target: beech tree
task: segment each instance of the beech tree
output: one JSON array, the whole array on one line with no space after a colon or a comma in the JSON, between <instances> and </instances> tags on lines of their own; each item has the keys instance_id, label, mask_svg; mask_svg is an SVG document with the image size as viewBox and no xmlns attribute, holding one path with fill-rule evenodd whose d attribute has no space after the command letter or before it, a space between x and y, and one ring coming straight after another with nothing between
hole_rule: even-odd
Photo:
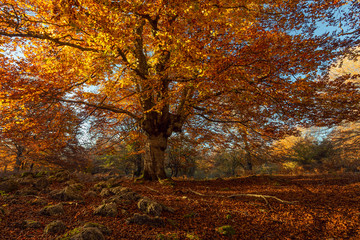
<instances>
[{"instance_id":1,"label":"beech tree","mask_svg":"<svg viewBox=\"0 0 360 240\"><path fill-rule=\"evenodd\" d=\"M2 162L10 163L16 170L22 169L26 164L31 165L30 161L36 164L54 164L64 166L65 162L59 161L59 156L55 160L54 154L70 155L69 152L75 150L75 145L79 146L76 138L78 127L82 117L77 113L75 109L60 102L52 101L48 98L43 98L39 96L41 89L37 87L42 83L39 81L35 81L30 75L25 72L29 71L26 63L21 61L17 62L7 57L3 56L0 60L1 65L0 74L0 147L4 152L0 156Z\"/></svg>"},{"instance_id":2,"label":"beech tree","mask_svg":"<svg viewBox=\"0 0 360 240\"><path fill-rule=\"evenodd\" d=\"M147 152L144 164L143 178L151 180L165 178L164 159L169 137L175 132L183 132L198 141L213 137L220 143L232 134L233 123L262 135L278 137L294 128L299 123L334 123L346 118L356 118L354 102L358 100L355 87L342 81L319 80L317 72L325 70L331 61L343 50L356 42L349 28L348 34L338 38L341 29L322 34L316 33L317 21L322 21L322 25L337 26L336 13L345 4L356 8L357 1L253 0L234 1L226 0L191 1L187 0L145 0L64 0L56 1L34 0L8 0L0 2L0 40L7 51L16 50L26 66L24 73L31 81L23 82L19 85L28 95L27 101L51 102L72 104L90 115L94 114L111 119L110 124L127 122L136 125L147 138ZM355 24L356 18L350 18Z\"/></svg>"}]
</instances>

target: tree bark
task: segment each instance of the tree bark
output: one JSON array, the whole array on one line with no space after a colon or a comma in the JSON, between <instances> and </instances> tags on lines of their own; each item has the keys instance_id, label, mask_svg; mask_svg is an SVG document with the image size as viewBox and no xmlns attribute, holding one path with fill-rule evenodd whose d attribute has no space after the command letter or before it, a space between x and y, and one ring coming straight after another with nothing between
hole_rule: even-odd
<instances>
[{"instance_id":1,"label":"tree bark","mask_svg":"<svg viewBox=\"0 0 360 240\"><path fill-rule=\"evenodd\" d=\"M167 147L167 143L168 137L162 133L158 135L152 135L148 136L148 140L146 148L146 153L144 161L144 165L143 178L146 180L152 180L150 181L156 180L163 179L167 178L165 171L165 151Z\"/></svg>"},{"instance_id":2,"label":"tree bark","mask_svg":"<svg viewBox=\"0 0 360 240\"><path fill-rule=\"evenodd\" d=\"M134 176L137 177L141 176L143 168L143 156L142 158L141 154L139 154L135 156L135 162L134 160L135 165L135 169L133 173Z\"/></svg>"},{"instance_id":3,"label":"tree bark","mask_svg":"<svg viewBox=\"0 0 360 240\"><path fill-rule=\"evenodd\" d=\"M17 151L16 154L16 156L15 167L14 167L16 172L18 172L22 169L23 163L23 153L25 149L23 146L16 144L15 146Z\"/></svg>"}]
</instances>

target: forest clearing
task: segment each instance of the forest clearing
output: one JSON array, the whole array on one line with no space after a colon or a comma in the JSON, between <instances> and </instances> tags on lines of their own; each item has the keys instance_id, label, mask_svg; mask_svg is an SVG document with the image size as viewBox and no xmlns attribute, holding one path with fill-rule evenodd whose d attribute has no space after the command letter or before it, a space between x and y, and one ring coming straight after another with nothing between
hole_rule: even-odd
<instances>
[{"instance_id":1,"label":"forest clearing","mask_svg":"<svg viewBox=\"0 0 360 240\"><path fill-rule=\"evenodd\" d=\"M260 175L226 179L202 180L197 181L183 179L169 180L162 182L148 182L137 183L127 178L108 178L95 177L85 174L70 174L66 172L59 172L55 174L28 174L11 180L21 185L8 192L1 191L0 204L1 216L0 227L1 239L144 239L297 239L359 239L360 235L359 209L360 191L360 174L342 174L287 176ZM89 223L105 225L93 234L98 238L79 238L85 223ZM163 206L162 210L146 212L150 209L139 208L139 202L145 197ZM76 197L53 194L57 191L68 187L76 189ZM51 216L43 210L46 206L58 206L61 202L63 210ZM116 212L108 211L94 213L104 202L115 205ZM62 228L48 228L48 224L57 220L63 223ZM136 215L146 215L152 218L139 221L131 220ZM4 189L4 178L0 183L0 188ZM131 191L137 194L128 195L122 193ZM44 188L37 188L41 183Z\"/></svg>"},{"instance_id":2,"label":"forest clearing","mask_svg":"<svg viewBox=\"0 0 360 240\"><path fill-rule=\"evenodd\" d=\"M360 189L360 64L360 5L359 0L56 0L0 0L0 239L82 240L93 239L204 239L360 239L359 207Z\"/></svg>"}]
</instances>

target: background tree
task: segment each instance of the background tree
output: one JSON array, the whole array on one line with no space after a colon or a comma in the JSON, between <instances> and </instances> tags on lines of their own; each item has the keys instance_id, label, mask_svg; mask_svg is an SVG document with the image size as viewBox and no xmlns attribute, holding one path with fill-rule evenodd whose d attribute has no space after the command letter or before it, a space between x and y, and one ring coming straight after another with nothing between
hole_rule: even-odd
<instances>
[{"instance_id":1,"label":"background tree","mask_svg":"<svg viewBox=\"0 0 360 240\"><path fill-rule=\"evenodd\" d=\"M0 145L2 149L7 149L8 157L14 160L12 167L16 170L24 169L25 166L44 165L55 165L65 167L74 167L78 164L82 166L86 165L86 157L85 151L80 145L77 139L80 123L82 118L74 107L67 104L49 100L45 95L43 99L40 95L43 93L39 82L35 81L30 74L26 62L16 61L3 57L1 59L3 68L0 71L1 80L0 85L0 136L1 140ZM5 162L9 160L4 159Z\"/></svg>"},{"instance_id":2,"label":"background tree","mask_svg":"<svg viewBox=\"0 0 360 240\"><path fill-rule=\"evenodd\" d=\"M339 168L343 168L344 170L355 171L360 171L360 165L359 156L360 150L359 144L360 138L360 124L357 122L350 123L345 123L335 128L333 132L331 133L329 137L334 147L337 151L336 160L332 163Z\"/></svg>"},{"instance_id":3,"label":"background tree","mask_svg":"<svg viewBox=\"0 0 360 240\"><path fill-rule=\"evenodd\" d=\"M176 177L181 176L194 177L196 171L198 167L199 162L198 161L201 157L201 148L198 143L184 136L184 134L178 134L172 137L171 137L169 142L169 146L167 150L166 161L166 168L170 170L172 176Z\"/></svg>"},{"instance_id":4,"label":"background tree","mask_svg":"<svg viewBox=\"0 0 360 240\"><path fill-rule=\"evenodd\" d=\"M331 82L325 79L318 81L317 71L326 69L330 61L354 42L352 33L339 38L340 31L335 30L331 33L315 34L317 20L328 26L338 25L336 15L340 6L357 1L306 1L250 0L239 3L228 0L190 1L96 1L65 0L59 1L29 0L9 0L0 4L0 31L1 41L8 50L21 48L32 82L22 85L27 93L26 99L48 103L71 103L77 105L89 114L95 111L119 123L132 122L147 136L147 149L144 164L143 178L153 180L165 177L165 153L170 135L182 131L194 140L217 138L219 142L224 141L232 123L240 124L249 129L261 129L261 134L277 137L292 130L299 123L313 123L321 119L323 124L337 123L344 118L358 118L352 110L358 97L354 87L341 81ZM357 19L350 18L355 24Z\"/></svg>"},{"instance_id":5,"label":"background tree","mask_svg":"<svg viewBox=\"0 0 360 240\"><path fill-rule=\"evenodd\" d=\"M336 159L338 155L334 144L329 136L329 130L324 131L324 129L318 128L312 128L308 129L301 129L301 133L297 136L289 136L273 143L270 155L273 155L273 162L276 163L281 164L284 169L291 172L295 172L299 170L304 171L327 171L329 170L334 171L338 170L333 163L334 159Z\"/></svg>"}]
</instances>

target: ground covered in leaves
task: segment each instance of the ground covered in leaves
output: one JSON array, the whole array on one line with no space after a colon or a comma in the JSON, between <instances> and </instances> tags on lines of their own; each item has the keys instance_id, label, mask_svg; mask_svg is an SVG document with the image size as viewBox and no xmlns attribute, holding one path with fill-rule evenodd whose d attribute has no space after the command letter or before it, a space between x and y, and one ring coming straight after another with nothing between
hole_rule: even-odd
<instances>
[{"instance_id":1,"label":"ground covered in leaves","mask_svg":"<svg viewBox=\"0 0 360 240\"><path fill-rule=\"evenodd\" d=\"M46 173L26 174L21 177L0 178L0 239L172 239L349 239L360 239L360 174L313 175L297 176L252 176L228 179L204 180L200 181L176 179L159 182L135 182L127 178L94 176L78 173L59 172L51 174ZM49 223L61 223L59 227L49 229ZM54 212L49 207L60 207Z\"/></svg>"}]
</instances>

